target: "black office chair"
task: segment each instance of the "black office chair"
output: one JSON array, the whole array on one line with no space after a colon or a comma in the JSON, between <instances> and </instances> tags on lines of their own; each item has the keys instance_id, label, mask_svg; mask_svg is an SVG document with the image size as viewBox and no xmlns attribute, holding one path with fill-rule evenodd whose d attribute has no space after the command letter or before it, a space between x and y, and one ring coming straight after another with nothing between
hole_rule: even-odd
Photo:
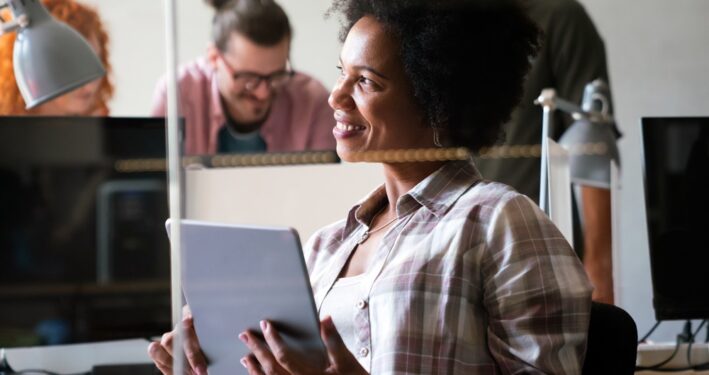
<instances>
[{"instance_id":1,"label":"black office chair","mask_svg":"<svg viewBox=\"0 0 709 375\"><path fill-rule=\"evenodd\" d=\"M603 303L593 302L591 310L587 350L582 372L583 375L609 374L617 375L634 374L636 362L638 334L636 324L630 315L624 310L616 306Z\"/></svg>"}]
</instances>

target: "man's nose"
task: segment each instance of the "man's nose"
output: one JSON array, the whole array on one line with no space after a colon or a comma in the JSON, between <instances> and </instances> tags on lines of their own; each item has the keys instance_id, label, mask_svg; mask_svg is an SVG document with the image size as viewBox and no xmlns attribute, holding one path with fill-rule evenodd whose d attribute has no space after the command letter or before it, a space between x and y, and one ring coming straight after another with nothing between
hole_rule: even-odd
<instances>
[{"instance_id":1,"label":"man's nose","mask_svg":"<svg viewBox=\"0 0 709 375\"><path fill-rule=\"evenodd\" d=\"M252 95L261 100L267 99L271 94L271 88L270 81L266 79L261 79L251 91Z\"/></svg>"}]
</instances>

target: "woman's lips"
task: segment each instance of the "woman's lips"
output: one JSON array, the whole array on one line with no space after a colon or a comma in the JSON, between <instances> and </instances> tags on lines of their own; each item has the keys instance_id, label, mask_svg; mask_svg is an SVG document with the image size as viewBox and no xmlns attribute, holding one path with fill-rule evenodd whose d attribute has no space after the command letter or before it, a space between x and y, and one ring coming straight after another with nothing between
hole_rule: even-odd
<instances>
[{"instance_id":1,"label":"woman's lips","mask_svg":"<svg viewBox=\"0 0 709 375\"><path fill-rule=\"evenodd\" d=\"M366 127L359 125L350 124L341 122L338 121L333 129L333 133L336 138L342 139L351 137L355 136L364 131Z\"/></svg>"}]
</instances>

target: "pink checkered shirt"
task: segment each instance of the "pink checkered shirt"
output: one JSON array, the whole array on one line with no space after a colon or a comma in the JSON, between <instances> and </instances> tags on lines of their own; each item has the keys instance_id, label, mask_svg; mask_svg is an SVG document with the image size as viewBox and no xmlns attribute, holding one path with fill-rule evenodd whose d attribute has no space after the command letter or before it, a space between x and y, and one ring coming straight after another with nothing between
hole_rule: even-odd
<instances>
[{"instance_id":1,"label":"pink checkered shirt","mask_svg":"<svg viewBox=\"0 0 709 375\"><path fill-rule=\"evenodd\" d=\"M399 199L396 206L398 221L383 238L363 282L362 292L351 296L356 347L351 349L360 362L373 374L474 374L529 373L580 374L585 352L592 288L579 260L559 231L531 200L505 185L482 180L471 161L447 163ZM374 214L386 203L386 192L380 187L351 209L347 218L322 229L311 238L306 246L306 258L318 310Z\"/></svg>"}]
</instances>

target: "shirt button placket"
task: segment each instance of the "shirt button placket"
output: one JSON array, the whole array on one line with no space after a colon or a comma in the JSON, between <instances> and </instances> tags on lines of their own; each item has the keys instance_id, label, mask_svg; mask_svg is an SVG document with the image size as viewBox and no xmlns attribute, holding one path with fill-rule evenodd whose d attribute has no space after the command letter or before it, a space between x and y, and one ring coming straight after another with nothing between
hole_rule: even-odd
<instances>
[{"instance_id":1,"label":"shirt button placket","mask_svg":"<svg viewBox=\"0 0 709 375\"><path fill-rule=\"evenodd\" d=\"M355 304L357 311L355 315L357 316L356 323L359 333L357 336L357 344L359 348L356 353L357 357L363 359L370 355L370 326L368 310L368 302L366 298L360 298Z\"/></svg>"},{"instance_id":2,"label":"shirt button placket","mask_svg":"<svg viewBox=\"0 0 709 375\"><path fill-rule=\"evenodd\" d=\"M361 299L356 303L356 307L361 310L365 309L367 306L367 302L365 300Z\"/></svg>"},{"instance_id":3,"label":"shirt button placket","mask_svg":"<svg viewBox=\"0 0 709 375\"><path fill-rule=\"evenodd\" d=\"M364 358L365 357L369 354L369 349L366 347L361 347L359 350L359 356Z\"/></svg>"}]
</instances>

